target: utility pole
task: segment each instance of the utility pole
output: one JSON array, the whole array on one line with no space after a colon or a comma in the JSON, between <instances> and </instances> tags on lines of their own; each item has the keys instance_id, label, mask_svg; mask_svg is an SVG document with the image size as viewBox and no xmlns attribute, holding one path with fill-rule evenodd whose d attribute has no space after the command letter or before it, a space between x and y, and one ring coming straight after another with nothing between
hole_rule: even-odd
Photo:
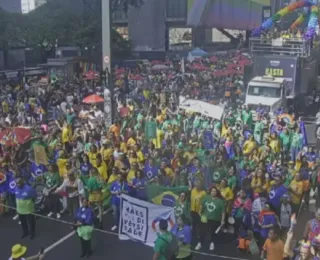
<instances>
[{"instance_id":1,"label":"utility pole","mask_svg":"<svg viewBox=\"0 0 320 260\"><path fill-rule=\"evenodd\" d=\"M111 0L102 0L101 13L102 11L102 51L103 55L102 62L102 68L105 73L106 77L106 84L104 92L104 102L105 124L108 129L114 121L114 114L115 116L114 109L115 105L114 104L114 88L112 78L112 59L111 32L112 28L111 13Z\"/></svg>"}]
</instances>

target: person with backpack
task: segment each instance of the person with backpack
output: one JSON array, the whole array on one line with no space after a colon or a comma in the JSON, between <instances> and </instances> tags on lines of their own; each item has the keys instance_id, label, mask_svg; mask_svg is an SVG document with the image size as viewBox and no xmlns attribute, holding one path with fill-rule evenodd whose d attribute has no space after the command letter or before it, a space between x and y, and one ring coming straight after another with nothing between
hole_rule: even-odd
<instances>
[{"instance_id":1,"label":"person with backpack","mask_svg":"<svg viewBox=\"0 0 320 260\"><path fill-rule=\"evenodd\" d=\"M152 260L175 260L177 255L178 255L179 248L178 241L175 235L168 231L168 221L162 218L159 222L159 226L160 232L155 242L154 250L154 254Z\"/></svg>"}]
</instances>

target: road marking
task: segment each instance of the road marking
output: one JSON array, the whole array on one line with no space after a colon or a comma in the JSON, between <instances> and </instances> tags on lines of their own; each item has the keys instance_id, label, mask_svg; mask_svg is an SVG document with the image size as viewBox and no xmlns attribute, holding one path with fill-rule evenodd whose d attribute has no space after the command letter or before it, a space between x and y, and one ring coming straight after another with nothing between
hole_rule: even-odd
<instances>
[{"instance_id":1,"label":"road marking","mask_svg":"<svg viewBox=\"0 0 320 260\"><path fill-rule=\"evenodd\" d=\"M223 259L236 260L248 260L247 258L243 258L227 256L215 254L206 253L192 250L190 251L194 254L195 254ZM45 249L44 252L46 253L52 250L56 247L64 242L71 237L77 232L73 231L68 234ZM49 217L38 214L32 214L42 218L43 218L54 221L64 224L72 225L74 223L72 223L62 220ZM109 235L117 236L118 238L118 232L113 232L105 230L95 229L93 230L99 232ZM111 211L113 209L109 208L103 212L103 216L104 215ZM6 205L0 204L6 207L14 209L15 208Z\"/></svg>"},{"instance_id":2,"label":"road marking","mask_svg":"<svg viewBox=\"0 0 320 260\"><path fill-rule=\"evenodd\" d=\"M47 253L56 247L61 244L69 238L73 236L75 233L75 231L72 231L72 232L63 237L59 240L57 241L53 244L48 247L44 250L44 253Z\"/></svg>"}]
</instances>

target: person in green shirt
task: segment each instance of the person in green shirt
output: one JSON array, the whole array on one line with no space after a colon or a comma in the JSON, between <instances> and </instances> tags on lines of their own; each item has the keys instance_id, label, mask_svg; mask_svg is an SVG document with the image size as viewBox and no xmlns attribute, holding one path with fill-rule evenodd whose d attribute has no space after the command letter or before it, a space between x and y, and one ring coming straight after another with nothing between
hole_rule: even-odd
<instances>
[{"instance_id":1,"label":"person in green shirt","mask_svg":"<svg viewBox=\"0 0 320 260\"><path fill-rule=\"evenodd\" d=\"M290 149L291 138L291 134L288 129L289 128L285 128L283 132L280 135L281 150L282 150L283 161L287 161Z\"/></svg>"},{"instance_id":2,"label":"person in green shirt","mask_svg":"<svg viewBox=\"0 0 320 260\"><path fill-rule=\"evenodd\" d=\"M45 173L43 178L44 178L45 189L44 190L44 194L47 198L48 204L49 214L48 212L48 217L50 217L54 214L56 214L57 219L58 219L62 218L59 212L59 195L54 193L54 192L60 185L61 179L60 181L60 176L57 170L57 166L52 164L51 163L48 167L48 172Z\"/></svg>"},{"instance_id":3,"label":"person in green shirt","mask_svg":"<svg viewBox=\"0 0 320 260\"><path fill-rule=\"evenodd\" d=\"M159 227L160 231L157 238L155 242L154 248L154 252L152 260L167 260L171 258L168 258L168 253L170 246L170 244L173 238L173 234L169 232L168 231L168 221L163 219L162 218L159 222Z\"/></svg>"},{"instance_id":4,"label":"person in green shirt","mask_svg":"<svg viewBox=\"0 0 320 260\"><path fill-rule=\"evenodd\" d=\"M35 235L35 225L36 225L34 212L35 210L35 203L34 203L37 196L36 191L32 188L24 183L23 179L19 177L16 181L15 197L16 199L16 210L18 214L20 222L21 222L22 234L21 238L25 238L25 237L30 235L30 239L33 239Z\"/></svg>"},{"instance_id":5,"label":"person in green shirt","mask_svg":"<svg viewBox=\"0 0 320 260\"><path fill-rule=\"evenodd\" d=\"M264 125L261 118L257 118L259 119L255 122L254 129L254 131L253 136L254 134L254 139L260 144L262 144L263 140L263 135L265 126Z\"/></svg>"},{"instance_id":6,"label":"person in green shirt","mask_svg":"<svg viewBox=\"0 0 320 260\"><path fill-rule=\"evenodd\" d=\"M234 192L237 184L237 179L235 175L235 169L233 166L229 168L228 173L227 180L228 184L228 188L229 186Z\"/></svg>"},{"instance_id":7,"label":"person in green shirt","mask_svg":"<svg viewBox=\"0 0 320 260\"><path fill-rule=\"evenodd\" d=\"M226 176L227 172L225 167L222 161L219 161L218 163L217 161L214 167L213 174L212 178L214 183L220 183L222 179L224 179Z\"/></svg>"},{"instance_id":8,"label":"person in green shirt","mask_svg":"<svg viewBox=\"0 0 320 260\"><path fill-rule=\"evenodd\" d=\"M72 125L76 117L75 113L70 109L67 109L66 118L67 124L68 124Z\"/></svg>"},{"instance_id":9,"label":"person in green shirt","mask_svg":"<svg viewBox=\"0 0 320 260\"><path fill-rule=\"evenodd\" d=\"M225 200L221 199L219 191L216 187L212 187L209 194L204 197L201 202L201 208L200 213L201 211L202 230L199 242L196 246L195 250L199 250L201 248L205 238L208 233L210 236L210 244L209 248L211 251L214 250L214 242L216 242L216 236L217 238L216 230L222 227L225 223L225 209L226 211Z\"/></svg>"},{"instance_id":10,"label":"person in green shirt","mask_svg":"<svg viewBox=\"0 0 320 260\"><path fill-rule=\"evenodd\" d=\"M242 117L243 125L247 125L250 130L252 129L252 122L253 120L252 113L249 108L250 107L246 107L242 112Z\"/></svg>"},{"instance_id":11,"label":"person in green shirt","mask_svg":"<svg viewBox=\"0 0 320 260\"><path fill-rule=\"evenodd\" d=\"M176 220L180 217L183 216L185 220L186 220L189 224L191 220L190 211L190 205L187 199L186 198L186 192L181 192L179 198L176 202L175 206L174 207L175 218Z\"/></svg>"}]
</instances>

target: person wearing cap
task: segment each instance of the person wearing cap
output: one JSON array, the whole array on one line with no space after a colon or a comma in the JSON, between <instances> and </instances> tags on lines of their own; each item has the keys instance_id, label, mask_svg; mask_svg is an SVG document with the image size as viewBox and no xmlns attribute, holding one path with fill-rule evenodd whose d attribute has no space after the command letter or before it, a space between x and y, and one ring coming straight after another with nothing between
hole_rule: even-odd
<instances>
[{"instance_id":1,"label":"person wearing cap","mask_svg":"<svg viewBox=\"0 0 320 260\"><path fill-rule=\"evenodd\" d=\"M40 254L40 253L34 256L29 257L25 257L25 255L27 251L27 247L23 246L19 244L17 244L13 246L11 250L11 258L10 256L9 260L43 260L44 258L44 254Z\"/></svg>"},{"instance_id":2,"label":"person wearing cap","mask_svg":"<svg viewBox=\"0 0 320 260\"><path fill-rule=\"evenodd\" d=\"M18 178L16 181L15 198L16 196L16 209L19 216L19 219L21 223L22 233L22 238L26 238L25 237L30 235L30 239L33 239L35 235L35 217L33 214L35 210L35 206L34 202L37 196L36 191L28 185L26 185L22 179Z\"/></svg>"}]
</instances>

